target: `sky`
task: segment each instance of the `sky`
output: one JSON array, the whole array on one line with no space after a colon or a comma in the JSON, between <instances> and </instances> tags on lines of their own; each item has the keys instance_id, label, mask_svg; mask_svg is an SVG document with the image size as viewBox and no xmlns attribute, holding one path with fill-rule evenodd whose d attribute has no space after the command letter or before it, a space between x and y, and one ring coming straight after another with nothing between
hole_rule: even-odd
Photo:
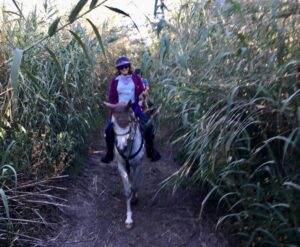
<instances>
[{"instance_id":1,"label":"sky","mask_svg":"<svg viewBox=\"0 0 300 247\"><path fill-rule=\"evenodd\" d=\"M155 0L108 0L105 5L121 9L122 10L130 15L135 23L137 24L142 34L142 36L146 36L147 31L144 26L147 21L146 15L150 20L155 20L153 15L154 11ZM113 12L104 7L101 6L90 13L87 17L91 19L96 25L101 23L114 13ZM57 6L60 11L59 15L63 15L69 13L72 8L76 5L79 0L49 0ZM25 15L36 6L38 10L42 10L44 0L16 0L22 6L22 10ZM15 7L12 0L0 0L0 5L4 4L10 8L10 10L16 11ZM168 4L167 5L178 1L180 0L167 0L163 1ZM91 0L89 0L87 4L88 6ZM98 3L99 3L104 0L99 0Z\"/></svg>"}]
</instances>

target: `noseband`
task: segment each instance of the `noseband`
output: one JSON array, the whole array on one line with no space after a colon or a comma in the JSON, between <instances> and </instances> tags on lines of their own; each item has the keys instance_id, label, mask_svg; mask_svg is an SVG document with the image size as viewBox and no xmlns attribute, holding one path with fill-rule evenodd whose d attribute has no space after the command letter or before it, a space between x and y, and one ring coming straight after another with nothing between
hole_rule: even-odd
<instances>
[{"instance_id":1,"label":"noseband","mask_svg":"<svg viewBox=\"0 0 300 247\"><path fill-rule=\"evenodd\" d=\"M129 130L125 133L116 133L114 130L114 134L117 136L124 136L130 134L132 129L132 125L130 121L130 126Z\"/></svg>"}]
</instances>

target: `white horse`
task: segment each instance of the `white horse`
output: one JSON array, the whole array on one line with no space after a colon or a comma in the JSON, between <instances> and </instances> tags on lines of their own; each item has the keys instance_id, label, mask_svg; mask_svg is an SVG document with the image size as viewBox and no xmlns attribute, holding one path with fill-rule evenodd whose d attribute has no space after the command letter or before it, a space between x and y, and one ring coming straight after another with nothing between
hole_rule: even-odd
<instances>
[{"instance_id":1,"label":"white horse","mask_svg":"<svg viewBox=\"0 0 300 247\"><path fill-rule=\"evenodd\" d=\"M127 210L125 224L126 228L130 229L133 227L133 223L131 205L137 203L138 198L137 193L141 177L142 161L144 154L144 142L137 118L136 118L132 109L131 108L131 100L126 104L116 104L104 103L112 110L112 120L115 137L115 148L114 152L117 160L119 173L122 179L126 198Z\"/></svg>"}]
</instances>

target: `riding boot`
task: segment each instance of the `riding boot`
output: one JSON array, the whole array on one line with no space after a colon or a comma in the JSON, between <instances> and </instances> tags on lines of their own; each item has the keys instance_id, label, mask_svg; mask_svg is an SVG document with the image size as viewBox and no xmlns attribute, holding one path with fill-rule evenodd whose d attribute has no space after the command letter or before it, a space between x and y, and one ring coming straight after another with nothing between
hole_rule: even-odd
<instances>
[{"instance_id":1,"label":"riding boot","mask_svg":"<svg viewBox=\"0 0 300 247\"><path fill-rule=\"evenodd\" d=\"M107 152L105 156L101 158L101 162L105 163L109 163L113 160L114 154L114 133L112 129L106 132L105 139L107 147Z\"/></svg>"},{"instance_id":2,"label":"riding boot","mask_svg":"<svg viewBox=\"0 0 300 247\"><path fill-rule=\"evenodd\" d=\"M154 148L154 137L155 137L152 130L148 128L148 130L146 127L144 138L145 136L145 144L147 157L153 162L160 160L161 156L158 151Z\"/></svg>"}]
</instances>

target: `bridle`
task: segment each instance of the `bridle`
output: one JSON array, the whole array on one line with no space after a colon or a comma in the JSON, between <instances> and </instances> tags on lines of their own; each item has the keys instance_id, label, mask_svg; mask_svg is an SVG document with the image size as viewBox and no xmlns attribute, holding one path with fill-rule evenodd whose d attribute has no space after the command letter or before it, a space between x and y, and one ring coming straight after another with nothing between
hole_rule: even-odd
<instances>
[{"instance_id":1,"label":"bridle","mask_svg":"<svg viewBox=\"0 0 300 247\"><path fill-rule=\"evenodd\" d=\"M117 144L117 140L115 140L115 146L117 150L121 157L125 160L126 164L126 168L129 173L130 167L130 165L129 160L130 160L137 156L142 149L142 148L144 144L144 139L141 135L141 143L138 149L135 153L132 154L133 145L135 136L136 136L137 130L137 128L140 128L139 122L138 121L135 117L131 117L130 121L129 122L129 129L127 132L123 133L118 133L114 131L115 136L125 136L129 134L130 135L127 140L127 149L124 151L123 151L119 149ZM125 153L128 149L129 150L128 155L125 155ZM141 133L141 128L140 130Z\"/></svg>"},{"instance_id":2,"label":"bridle","mask_svg":"<svg viewBox=\"0 0 300 247\"><path fill-rule=\"evenodd\" d=\"M125 136L131 133L132 127L131 121L130 123L130 127L128 131L124 133L119 134L121 133L117 133L114 131L115 136Z\"/></svg>"}]
</instances>

